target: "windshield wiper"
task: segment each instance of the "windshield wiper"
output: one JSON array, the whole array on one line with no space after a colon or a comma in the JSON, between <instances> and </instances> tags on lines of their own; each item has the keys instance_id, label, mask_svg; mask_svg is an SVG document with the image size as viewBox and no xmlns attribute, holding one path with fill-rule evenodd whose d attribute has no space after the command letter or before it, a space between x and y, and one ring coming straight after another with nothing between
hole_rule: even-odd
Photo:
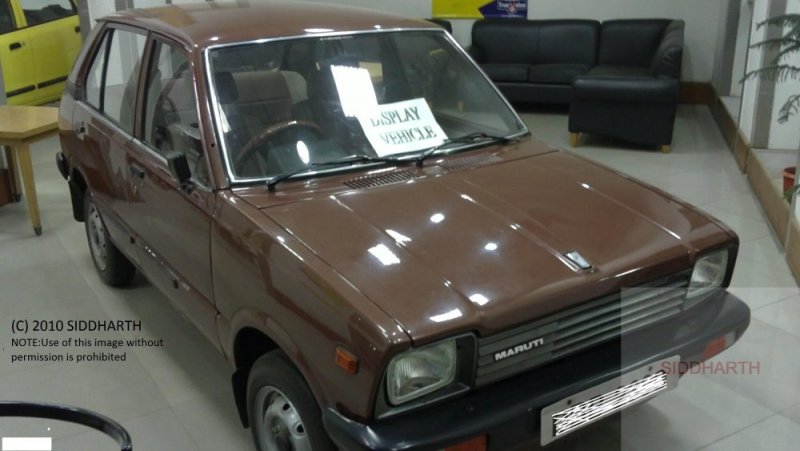
<instances>
[{"instance_id":1,"label":"windshield wiper","mask_svg":"<svg viewBox=\"0 0 800 451\"><path fill-rule=\"evenodd\" d=\"M459 137L447 139L442 143L428 149L417 157L415 161L417 167L422 168L424 165L424 161L443 148L455 143L476 143L484 141L500 142L504 144L518 141L518 139L501 136L492 135L481 132L476 132Z\"/></svg>"},{"instance_id":2,"label":"windshield wiper","mask_svg":"<svg viewBox=\"0 0 800 451\"><path fill-rule=\"evenodd\" d=\"M311 163L296 170L275 176L267 182L268 191L275 192L275 186L281 182L291 178L296 175L318 168L332 166L360 163L401 163L409 161L400 159L395 157L380 157L365 155L351 155L346 157L327 161Z\"/></svg>"},{"instance_id":3,"label":"windshield wiper","mask_svg":"<svg viewBox=\"0 0 800 451\"><path fill-rule=\"evenodd\" d=\"M276 185L299 174L323 167L362 163L406 163L415 161L417 167L423 167L424 160L428 158L441 149L449 145L457 143L477 143L483 141L491 141L505 143L517 142L517 138L511 138L491 135L481 132L475 132L460 137L448 139L442 143L427 150L421 154L415 159L392 157L381 157L365 155L352 155L338 159L320 162L311 163L296 170L275 176L267 182L267 187L270 192L274 192Z\"/></svg>"}]
</instances>

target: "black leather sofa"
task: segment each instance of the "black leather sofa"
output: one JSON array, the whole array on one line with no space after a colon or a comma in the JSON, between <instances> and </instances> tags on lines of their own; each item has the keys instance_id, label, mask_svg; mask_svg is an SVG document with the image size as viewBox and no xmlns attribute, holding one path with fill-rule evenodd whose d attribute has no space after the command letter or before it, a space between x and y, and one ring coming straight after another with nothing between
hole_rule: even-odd
<instances>
[{"instance_id":1,"label":"black leather sofa","mask_svg":"<svg viewBox=\"0 0 800 451\"><path fill-rule=\"evenodd\" d=\"M684 21L663 19L614 20L601 23L593 20L523 20L487 19L475 23L472 32L472 45L468 51L511 102L552 103L570 103L569 127L573 144L577 144L579 133L594 133L607 135L646 145L662 146L662 150L669 150L679 94L684 27Z\"/></svg>"},{"instance_id":2,"label":"black leather sofa","mask_svg":"<svg viewBox=\"0 0 800 451\"><path fill-rule=\"evenodd\" d=\"M571 84L575 77L585 74L596 65L601 26L599 22L591 20L547 20L488 19L475 22L472 31L472 43L469 49L471 55L511 102L566 103L570 100Z\"/></svg>"}]
</instances>

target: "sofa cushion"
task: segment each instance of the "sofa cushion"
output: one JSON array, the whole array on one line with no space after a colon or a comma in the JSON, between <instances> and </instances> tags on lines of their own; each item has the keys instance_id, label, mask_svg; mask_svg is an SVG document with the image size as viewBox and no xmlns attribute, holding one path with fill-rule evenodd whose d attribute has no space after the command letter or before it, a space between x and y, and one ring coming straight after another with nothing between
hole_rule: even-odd
<instances>
[{"instance_id":1,"label":"sofa cushion","mask_svg":"<svg viewBox=\"0 0 800 451\"><path fill-rule=\"evenodd\" d=\"M652 77L652 71L647 67L628 66L614 65L600 65L594 67L585 74L588 76L617 77Z\"/></svg>"},{"instance_id":2,"label":"sofa cushion","mask_svg":"<svg viewBox=\"0 0 800 451\"><path fill-rule=\"evenodd\" d=\"M572 86L572 94L573 102L577 100L595 100L619 102L648 103L668 103L677 104L679 93L679 81L669 78L628 78L593 76L582 76L576 78Z\"/></svg>"},{"instance_id":3,"label":"sofa cushion","mask_svg":"<svg viewBox=\"0 0 800 451\"><path fill-rule=\"evenodd\" d=\"M651 65L652 72L657 76L664 76L678 79L681 75L682 65L682 58L684 42L684 34L685 22L682 20L673 20L666 28L661 42L654 56Z\"/></svg>"},{"instance_id":4,"label":"sofa cushion","mask_svg":"<svg viewBox=\"0 0 800 451\"><path fill-rule=\"evenodd\" d=\"M537 64L560 63L579 63L591 65L596 64L596 54L600 33L600 23L592 20L549 20L535 21L511 19L486 19L475 22L472 31L471 54L481 63L518 63Z\"/></svg>"},{"instance_id":5,"label":"sofa cushion","mask_svg":"<svg viewBox=\"0 0 800 451\"><path fill-rule=\"evenodd\" d=\"M601 25L598 21L588 20L544 20L540 21L531 21L532 25L537 27L539 31L536 57L530 64L571 63L578 63L593 66L597 61L597 50L599 43Z\"/></svg>"},{"instance_id":6,"label":"sofa cushion","mask_svg":"<svg viewBox=\"0 0 800 451\"><path fill-rule=\"evenodd\" d=\"M525 64L482 64L481 67L492 80L498 82L524 82L528 80L528 72L529 66Z\"/></svg>"},{"instance_id":7,"label":"sofa cushion","mask_svg":"<svg viewBox=\"0 0 800 451\"><path fill-rule=\"evenodd\" d=\"M602 26L598 59L598 64L605 65L624 65L646 67L650 67L655 53L660 44L666 28L672 21L664 19L636 19L634 20L615 20L603 22Z\"/></svg>"},{"instance_id":8,"label":"sofa cushion","mask_svg":"<svg viewBox=\"0 0 800 451\"><path fill-rule=\"evenodd\" d=\"M554 84L571 84L575 77L581 75L586 74L590 67L588 64L540 64L531 66L528 71L528 81L533 83Z\"/></svg>"},{"instance_id":9,"label":"sofa cushion","mask_svg":"<svg viewBox=\"0 0 800 451\"><path fill-rule=\"evenodd\" d=\"M572 97L570 84L536 84L528 82L498 82L497 86L503 94L510 102L519 103L554 104L564 104L569 103Z\"/></svg>"},{"instance_id":10,"label":"sofa cushion","mask_svg":"<svg viewBox=\"0 0 800 451\"><path fill-rule=\"evenodd\" d=\"M472 45L482 57L480 63L502 63L520 64L529 63L535 60L537 49L538 27L530 26L529 20L521 19L489 19L476 21L472 30Z\"/></svg>"}]
</instances>

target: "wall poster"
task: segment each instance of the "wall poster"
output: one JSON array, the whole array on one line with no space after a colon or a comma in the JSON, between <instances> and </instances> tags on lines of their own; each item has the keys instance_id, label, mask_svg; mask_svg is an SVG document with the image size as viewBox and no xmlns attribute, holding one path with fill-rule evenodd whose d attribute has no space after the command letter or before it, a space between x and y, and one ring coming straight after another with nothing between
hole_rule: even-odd
<instances>
[{"instance_id":1,"label":"wall poster","mask_svg":"<svg viewBox=\"0 0 800 451\"><path fill-rule=\"evenodd\" d=\"M507 18L527 18L528 0L523 0L432 0L433 9L432 14L434 18L455 19Z\"/></svg>"}]
</instances>

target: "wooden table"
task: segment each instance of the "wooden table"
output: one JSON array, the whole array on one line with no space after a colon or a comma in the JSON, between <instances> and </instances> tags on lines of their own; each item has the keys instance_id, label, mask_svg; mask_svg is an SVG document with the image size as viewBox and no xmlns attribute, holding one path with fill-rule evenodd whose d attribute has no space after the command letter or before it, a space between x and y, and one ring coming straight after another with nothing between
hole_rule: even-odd
<instances>
[{"instance_id":1,"label":"wooden table","mask_svg":"<svg viewBox=\"0 0 800 451\"><path fill-rule=\"evenodd\" d=\"M32 226L36 235L41 235L42 231L29 148L30 144L58 133L58 109L53 107L16 106L11 105L0 105L0 145L9 146L6 151L6 159L8 163L13 195L18 202L21 196L20 179L17 175L17 165L21 174L21 181L25 191L27 206Z\"/></svg>"}]
</instances>

